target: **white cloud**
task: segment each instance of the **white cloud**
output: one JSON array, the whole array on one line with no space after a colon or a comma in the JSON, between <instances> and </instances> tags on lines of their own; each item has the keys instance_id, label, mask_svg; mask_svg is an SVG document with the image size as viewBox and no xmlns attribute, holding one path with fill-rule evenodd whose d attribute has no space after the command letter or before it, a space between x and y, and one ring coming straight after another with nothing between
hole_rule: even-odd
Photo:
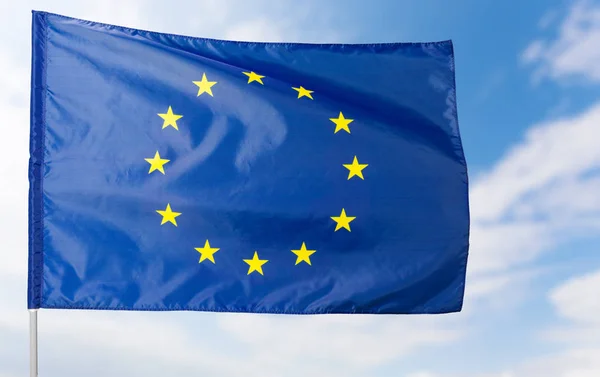
<instances>
[{"instance_id":1,"label":"white cloud","mask_svg":"<svg viewBox=\"0 0 600 377\"><path fill-rule=\"evenodd\" d=\"M45 359L68 359L68 369L64 366L44 367L45 374L60 374L61 370L74 374L97 376L109 374L107 370L87 370L99 359L111 360L110 375L127 375L139 365L152 365L144 369L144 376L158 376L173 373L172 368L194 374L237 376L242 369L248 377L281 376L299 377L309 375L348 376L362 376L371 368L406 356L422 346L445 343L456 339L459 333L440 322L415 317L414 321L396 317L373 319L362 316L344 317L291 317L257 316L245 314L106 312L95 311L41 311L40 316L40 354ZM0 331L4 339L11 340L6 330L16 331L20 339L27 339L24 332L27 325L26 313L14 311L8 322L0 321ZM18 358L25 359L25 350Z\"/></svg>"},{"instance_id":2,"label":"white cloud","mask_svg":"<svg viewBox=\"0 0 600 377\"><path fill-rule=\"evenodd\" d=\"M548 76L554 79L573 78L584 78L594 82L600 81L600 51L597 47L600 43L600 4L585 0L574 2L559 29L559 36L553 40L537 40L531 43L524 51L521 56L522 61L527 64L536 64L535 80L544 76Z\"/></svg>"},{"instance_id":3,"label":"white cloud","mask_svg":"<svg viewBox=\"0 0 600 377\"><path fill-rule=\"evenodd\" d=\"M522 52L521 59L526 63L534 62L540 58L543 54L545 46L543 41L537 40L532 42L531 42L529 46Z\"/></svg>"},{"instance_id":4,"label":"white cloud","mask_svg":"<svg viewBox=\"0 0 600 377\"><path fill-rule=\"evenodd\" d=\"M0 239L2 240L0 274L25 275L27 271L27 226L14 226L20 224L27 224L27 201L26 197L28 188L27 174L29 150L28 137L28 105L26 85L22 83L28 83L26 70L21 66L8 60L5 54L0 59L0 72L5 73L0 75L0 85L3 89L0 93L0 111L3 115L4 125L3 123L4 136L0 138L0 152L5 163L0 164L0 200L2 204L2 210L11 216L3 216L0 220Z\"/></svg>"},{"instance_id":5,"label":"white cloud","mask_svg":"<svg viewBox=\"0 0 600 377\"><path fill-rule=\"evenodd\" d=\"M559 15L559 13L557 10L553 9L546 12L540 19L538 23L538 27L541 29L545 29L551 26L556 20Z\"/></svg>"},{"instance_id":6,"label":"white cloud","mask_svg":"<svg viewBox=\"0 0 600 377\"><path fill-rule=\"evenodd\" d=\"M494 308L501 311L508 311L525 298L529 281L548 272L534 265L546 253L554 250L561 244L575 238L596 235L600 227L600 202L597 194L600 190L600 150L597 143L600 138L600 102L580 114L536 125L527 132L524 140L512 148L490 169L473 180L470 193L471 215L471 240L464 311L471 313L481 308Z\"/></svg>"},{"instance_id":7,"label":"white cloud","mask_svg":"<svg viewBox=\"0 0 600 377\"><path fill-rule=\"evenodd\" d=\"M437 377L438 375L430 373L431 372L422 371L420 372L412 373L407 376L408 377Z\"/></svg>"},{"instance_id":8,"label":"white cloud","mask_svg":"<svg viewBox=\"0 0 600 377\"><path fill-rule=\"evenodd\" d=\"M543 332L543 338L555 342L566 343L570 345L579 347L585 344L600 347L600 317L598 314L600 311L600 294L598 293L600 285L600 270L581 276L574 277L552 290L549 297L558 316L568 321L567 325L557 325L548 330Z\"/></svg>"},{"instance_id":9,"label":"white cloud","mask_svg":"<svg viewBox=\"0 0 600 377\"><path fill-rule=\"evenodd\" d=\"M600 318L597 314L600 310L600 296L597 291L600 286L600 269L582 276L573 277L552 290L549 294L549 298L557 314L568 322L566 325L555 325L549 330L542 333L542 341L551 341L568 346L564 350L539 357L512 368L507 374L511 377L526 377L533 376L556 377L594 377L600 375Z\"/></svg>"},{"instance_id":10,"label":"white cloud","mask_svg":"<svg viewBox=\"0 0 600 377\"><path fill-rule=\"evenodd\" d=\"M600 296L597 291L600 286L600 269L587 274L574 277L560 284L549 292L548 298L558 316L565 321L560 324L551 324L548 330L539 333L543 348L549 348L553 343L564 348L533 357L527 354L523 355L523 362L502 367L503 371L494 373L472 373L465 369L461 372L449 374L441 370L435 373L422 371L409 376L424 377L525 377L539 376L548 377L595 377L600 375L600 319L597 314L600 310Z\"/></svg>"},{"instance_id":11,"label":"white cloud","mask_svg":"<svg viewBox=\"0 0 600 377\"><path fill-rule=\"evenodd\" d=\"M282 30L284 27L266 18L259 18L235 25L229 30L225 36L226 39L234 40L253 41L279 41L285 39L282 37L286 33Z\"/></svg>"},{"instance_id":12,"label":"white cloud","mask_svg":"<svg viewBox=\"0 0 600 377\"><path fill-rule=\"evenodd\" d=\"M520 217L530 217L540 213L544 215L550 213L556 213L561 215L564 221L577 221L589 216L596 217L600 211L600 195L598 195L598 189L600 186L600 175L591 175L578 178L568 177L551 185L543 192L531 198L521 206L520 212L516 214Z\"/></svg>"},{"instance_id":13,"label":"white cloud","mask_svg":"<svg viewBox=\"0 0 600 377\"><path fill-rule=\"evenodd\" d=\"M475 282L483 280L490 273L509 272L509 269L526 266L537 259L541 254L554 248L562 242L573 237L594 234L600 227L600 205L595 192L600 192L600 179L596 176L600 165L600 150L597 143L600 138L600 102L577 116L547 122L533 127L528 131L524 140L513 148L488 172L480 175L473 184L470 196L472 220L471 255L469 262L469 274ZM496 280L497 288L501 288L500 280Z\"/></svg>"},{"instance_id":14,"label":"white cloud","mask_svg":"<svg viewBox=\"0 0 600 377\"><path fill-rule=\"evenodd\" d=\"M443 344L457 339L461 336L460 325L453 325L451 318L439 317L411 317L411 318L359 316L337 315L310 317L254 316L237 316L227 315L220 318L219 322L221 327L235 338L263 354L269 348L269 360L278 360L284 365L295 365L294 369L303 362L310 364L325 362L345 365L348 370L355 370L357 375L361 375L369 368L398 359L423 346L430 345ZM289 375L290 370L283 375Z\"/></svg>"},{"instance_id":15,"label":"white cloud","mask_svg":"<svg viewBox=\"0 0 600 377\"><path fill-rule=\"evenodd\" d=\"M478 303L489 299L499 292L508 290L535 276L527 271L543 254L554 249L563 242L579 236L594 235L600 228L600 199L596 192L600 192L600 149L597 141L600 137L600 101L581 113L554 119L532 126L521 141L510 149L492 168L472 179L470 194L471 218L471 240L465 307L471 309ZM598 49L585 47L587 40L594 40L600 32L600 6L580 1L574 5L560 28L560 37L555 41L539 39L532 42L522 54L523 62L538 65L538 76L547 71L558 77L572 73L593 76L600 65ZM575 59L585 65L568 70L565 60ZM548 27L551 18L548 14L540 27ZM521 279L513 279L514 274L520 274Z\"/></svg>"},{"instance_id":16,"label":"white cloud","mask_svg":"<svg viewBox=\"0 0 600 377\"><path fill-rule=\"evenodd\" d=\"M550 297L556 311L563 317L578 323L600 325L600 294L600 270L582 276L574 277L552 291Z\"/></svg>"},{"instance_id":17,"label":"white cloud","mask_svg":"<svg viewBox=\"0 0 600 377\"><path fill-rule=\"evenodd\" d=\"M510 215L515 206L528 200L528 196L538 193L557 181L568 179L572 180L600 166L600 150L596 141L600 139L600 128L596 127L600 120L600 103L597 103L582 114L572 117L544 123L533 127L528 131L524 141L515 147L487 174L479 179L474 185L471 196L474 218L482 222L499 220L504 216Z\"/></svg>"},{"instance_id":18,"label":"white cloud","mask_svg":"<svg viewBox=\"0 0 600 377\"><path fill-rule=\"evenodd\" d=\"M552 377L597 377L600 373L600 348L582 348L563 353L548 355L531 361L516 368L512 372L506 374L511 377L531 377L535 376Z\"/></svg>"},{"instance_id":19,"label":"white cloud","mask_svg":"<svg viewBox=\"0 0 600 377\"><path fill-rule=\"evenodd\" d=\"M600 102L596 102L582 113L545 122L531 127L521 142L509 150L494 167L474 180L471 191L472 225L471 252L467 290L467 308L475 303L490 302L501 293L499 300L521 293L529 286L523 282L545 272L535 264L546 252L555 250L562 243L583 236L597 236L600 224L600 149L597 144L600 139ZM541 331L539 341L547 345L552 341L560 350L523 363L492 376L513 377L537 376L554 377L588 377L600 375L600 325L598 318L600 271L584 276L576 276L553 290L549 297L561 322ZM561 26L557 40L540 39L533 41L521 55L522 62L536 66L536 77L548 76L554 79L583 78L590 82L600 81L600 55L594 46L600 44L600 5L580 0L573 5ZM560 269L570 262L567 258L561 261Z\"/></svg>"}]
</instances>

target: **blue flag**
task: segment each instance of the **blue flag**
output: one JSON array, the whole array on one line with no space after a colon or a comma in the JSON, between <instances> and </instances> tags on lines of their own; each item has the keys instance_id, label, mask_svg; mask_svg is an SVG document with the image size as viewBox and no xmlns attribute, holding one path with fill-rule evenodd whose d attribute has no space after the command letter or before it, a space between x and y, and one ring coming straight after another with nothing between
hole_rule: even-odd
<instances>
[{"instance_id":1,"label":"blue flag","mask_svg":"<svg viewBox=\"0 0 600 377\"><path fill-rule=\"evenodd\" d=\"M457 122L453 43L322 44L234 42L157 33L97 23L33 11L30 156L28 308L136 310L180 310L296 314L356 313L393 314L458 312L462 309L469 240L468 175Z\"/></svg>"}]
</instances>

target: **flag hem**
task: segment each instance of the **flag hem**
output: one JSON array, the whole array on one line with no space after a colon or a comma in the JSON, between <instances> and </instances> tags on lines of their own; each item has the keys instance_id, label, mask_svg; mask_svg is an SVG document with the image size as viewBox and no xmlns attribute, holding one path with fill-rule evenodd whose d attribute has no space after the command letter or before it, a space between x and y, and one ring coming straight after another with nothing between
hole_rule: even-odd
<instances>
[{"instance_id":1,"label":"flag hem","mask_svg":"<svg viewBox=\"0 0 600 377\"><path fill-rule=\"evenodd\" d=\"M45 131L46 89L46 63L47 25L46 14L33 12L32 17L32 54L30 106L30 146L29 169L29 181L28 258L28 309L37 309L41 307L43 278L43 181Z\"/></svg>"},{"instance_id":2,"label":"flag hem","mask_svg":"<svg viewBox=\"0 0 600 377\"><path fill-rule=\"evenodd\" d=\"M276 310L231 308L231 309L202 308L202 307L195 308L177 307L170 308L140 307L135 308L129 307L112 307L92 306L43 305L43 309L68 310L82 310L105 311L160 312L193 312L216 313L247 314L262 314L285 315L320 315L333 314L350 315L354 314L373 315L428 315L451 314L462 312L462 301L458 304L435 310L429 310L421 308L413 310L393 310L387 311L383 310L379 311L369 310L317 310L295 311Z\"/></svg>"},{"instance_id":3,"label":"flag hem","mask_svg":"<svg viewBox=\"0 0 600 377\"><path fill-rule=\"evenodd\" d=\"M198 41L235 43L240 44L256 45L291 46L339 47L343 48L347 46L384 47L404 46L415 45L452 45L452 40L450 39L435 41L393 42L352 43L321 43L299 42L286 42L239 40L219 39L204 37L198 37L189 35L161 32L137 28L128 27L120 25L98 22L90 20L77 18L60 14L44 11L36 10L32 10L32 14L57 17L90 25L119 30L158 36L168 36Z\"/></svg>"}]
</instances>

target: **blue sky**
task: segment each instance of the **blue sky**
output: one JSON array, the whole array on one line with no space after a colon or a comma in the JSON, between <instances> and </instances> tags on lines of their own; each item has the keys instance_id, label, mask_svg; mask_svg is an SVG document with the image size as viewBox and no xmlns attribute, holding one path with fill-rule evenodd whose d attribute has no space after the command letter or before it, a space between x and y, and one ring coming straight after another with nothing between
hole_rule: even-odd
<instances>
[{"instance_id":1,"label":"blue sky","mask_svg":"<svg viewBox=\"0 0 600 377\"><path fill-rule=\"evenodd\" d=\"M4 118L0 152L0 201L5 214L0 223L0 377L27 375L27 316L25 302L27 233L26 208L28 138L30 10L45 10L79 18L165 32L226 39L314 42L400 42L454 40L459 123L470 173L472 231L464 312L448 316L291 318L242 316L202 313L127 313L44 311L40 313L40 375L128 376L133 375L158 376L171 375L270 376L543 377L598 377L600 373L600 168L600 1L533 0L529 1L448 0L383 1L303 1L183 0L174 5L156 0L107 0L102 3L58 0L5 2L0 7L0 30L6 37L0 41L0 108Z\"/></svg>"}]
</instances>

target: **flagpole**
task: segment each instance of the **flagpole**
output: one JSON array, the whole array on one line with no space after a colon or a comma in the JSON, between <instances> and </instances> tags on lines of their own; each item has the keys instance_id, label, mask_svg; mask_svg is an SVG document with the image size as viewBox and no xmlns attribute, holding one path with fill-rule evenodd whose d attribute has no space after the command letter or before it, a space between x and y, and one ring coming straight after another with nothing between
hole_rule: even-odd
<instances>
[{"instance_id":1,"label":"flagpole","mask_svg":"<svg viewBox=\"0 0 600 377\"><path fill-rule=\"evenodd\" d=\"M38 361L37 338L37 309L29 310L30 326L30 377L38 377Z\"/></svg>"}]
</instances>

